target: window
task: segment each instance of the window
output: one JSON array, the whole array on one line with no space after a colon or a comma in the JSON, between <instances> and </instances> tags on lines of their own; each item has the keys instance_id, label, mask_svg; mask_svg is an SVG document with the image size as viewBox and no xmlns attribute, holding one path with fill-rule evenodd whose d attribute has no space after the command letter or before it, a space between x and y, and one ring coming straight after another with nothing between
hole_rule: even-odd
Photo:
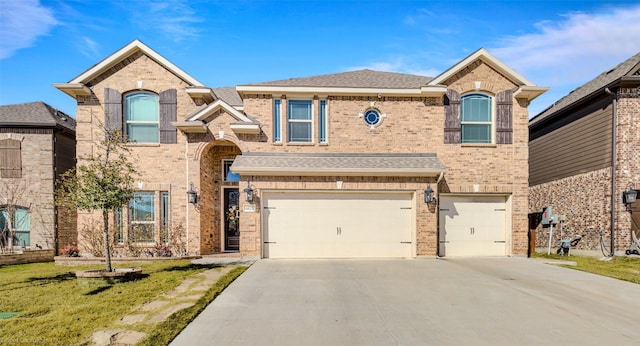
<instances>
[{"instance_id":1,"label":"window","mask_svg":"<svg viewBox=\"0 0 640 346\"><path fill-rule=\"evenodd\" d=\"M318 127L319 129L319 142L322 143L326 143L327 141L327 127L326 104L326 100L320 100L319 103Z\"/></svg>"},{"instance_id":2,"label":"window","mask_svg":"<svg viewBox=\"0 0 640 346\"><path fill-rule=\"evenodd\" d=\"M21 141L13 139L0 140L0 178L21 178Z\"/></svg>"},{"instance_id":3,"label":"window","mask_svg":"<svg viewBox=\"0 0 640 346\"><path fill-rule=\"evenodd\" d=\"M273 142L281 142L281 101L280 99L276 99L274 100L273 111Z\"/></svg>"},{"instance_id":4,"label":"window","mask_svg":"<svg viewBox=\"0 0 640 346\"><path fill-rule=\"evenodd\" d=\"M13 231L13 246L30 246L30 210L26 208L16 208L13 213L12 227ZM9 245L8 237L9 235L9 220L10 220L7 208L0 208L0 229L2 237L0 238L0 242L5 246Z\"/></svg>"},{"instance_id":5,"label":"window","mask_svg":"<svg viewBox=\"0 0 640 346\"><path fill-rule=\"evenodd\" d=\"M488 96L480 94L472 94L461 97L461 143L492 143L492 98Z\"/></svg>"},{"instance_id":6,"label":"window","mask_svg":"<svg viewBox=\"0 0 640 346\"><path fill-rule=\"evenodd\" d=\"M288 107L287 117L288 123L288 142L312 142L312 100L288 100Z\"/></svg>"},{"instance_id":7,"label":"window","mask_svg":"<svg viewBox=\"0 0 640 346\"><path fill-rule=\"evenodd\" d=\"M124 242L124 225L123 212L123 208L116 208L114 212L115 235L116 242L119 244L123 244Z\"/></svg>"},{"instance_id":8,"label":"window","mask_svg":"<svg viewBox=\"0 0 640 346\"><path fill-rule=\"evenodd\" d=\"M160 208L161 212L161 240L164 244L169 242L169 193L165 191L160 193L161 200L161 204Z\"/></svg>"},{"instance_id":9,"label":"window","mask_svg":"<svg viewBox=\"0 0 640 346\"><path fill-rule=\"evenodd\" d=\"M135 92L125 96L125 107L126 131L130 140L142 143L159 143L159 99L157 95L149 92Z\"/></svg>"},{"instance_id":10,"label":"window","mask_svg":"<svg viewBox=\"0 0 640 346\"><path fill-rule=\"evenodd\" d=\"M155 242L155 194L152 192L136 192L129 205L130 211L129 215L130 219L130 229L129 238L131 242L138 243L150 243Z\"/></svg>"},{"instance_id":11,"label":"window","mask_svg":"<svg viewBox=\"0 0 640 346\"><path fill-rule=\"evenodd\" d=\"M379 123L381 119L381 116L379 112L375 109L370 109L365 112L365 113L363 117L366 124L371 126L373 127Z\"/></svg>"},{"instance_id":12,"label":"window","mask_svg":"<svg viewBox=\"0 0 640 346\"><path fill-rule=\"evenodd\" d=\"M222 161L223 167L223 177L222 177L224 182L239 182L240 180L240 174L233 172L230 168L233 163L234 160L224 160Z\"/></svg>"}]
</instances>

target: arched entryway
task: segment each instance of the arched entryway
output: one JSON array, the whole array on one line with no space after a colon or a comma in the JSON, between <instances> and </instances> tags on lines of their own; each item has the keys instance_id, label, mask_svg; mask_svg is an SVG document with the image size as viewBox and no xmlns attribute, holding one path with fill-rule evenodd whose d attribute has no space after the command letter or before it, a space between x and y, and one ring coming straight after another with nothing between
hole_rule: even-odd
<instances>
[{"instance_id":1,"label":"arched entryway","mask_svg":"<svg viewBox=\"0 0 640 346\"><path fill-rule=\"evenodd\" d=\"M200 204L201 254L207 254L225 252L239 252L240 241L239 204L239 176L230 171L230 167L236 156L242 154L241 150L232 142L224 140L218 140L211 143L204 149L200 159Z\"/></svg>"}]
</instances>

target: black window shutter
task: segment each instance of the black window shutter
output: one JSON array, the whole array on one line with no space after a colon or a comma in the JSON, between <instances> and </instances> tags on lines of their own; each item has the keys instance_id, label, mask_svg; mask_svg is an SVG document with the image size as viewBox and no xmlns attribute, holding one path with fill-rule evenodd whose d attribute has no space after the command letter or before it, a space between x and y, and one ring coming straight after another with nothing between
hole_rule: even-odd
<instances>
[{"instance_id":1,"label":"black window shutter","mask_svg":"<svg viewBox=\"0 0 640 346\"><path fill-rule=\"evenodd\" d=\"M510 90L506 90L499 92L496 96L496 144L512 144L513 140L513 92Z\"/></svg>"},{"instance_id":2,"label":"black window shutter","mask_svg":"<svg viewBox=\"0 0 640 346\"><path fill-rule=\"evenodd\" d=\"M445 118L444 129L444 144L461 143L460 109L460 94L454 90L448 89L446 94L444 97Z\"/></svg>"},{"instance_id":3,"label":"black window shutter","mask_svg":"<svg viewBox=\"0 0 640 346\"><path fill-rule=\"evenodd\" d=\"M122 105L122 96L120 92L114 89L105 88L105 99L104 103L105 107L105 113L104 122L105 130L109 131L116 130L121 130L124 135L125 129L123 128Z\"/></svg>"},{"instance_id":4,"label":"black window shutter","mask_svg":"<svg viewBox=\"0 0 640 346\"><path fill-rule=\"evenodd\" d=\"M177 143L177 129L171 125L171 122L175 122L177 119L177 89L169 89L159 93L159 102L160 120L159 124L160 134L160 143L168 144Z\"/></svg>"}]
</instances>

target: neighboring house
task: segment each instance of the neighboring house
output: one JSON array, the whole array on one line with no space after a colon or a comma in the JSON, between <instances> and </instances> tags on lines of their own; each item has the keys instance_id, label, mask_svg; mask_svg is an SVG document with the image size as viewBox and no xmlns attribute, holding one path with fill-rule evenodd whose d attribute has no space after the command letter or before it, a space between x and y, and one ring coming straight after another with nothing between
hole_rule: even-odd
<instances>
[{"instance_id":1,"label":"neighboring house","mask_svg":"<svg viewBox=\"0 0 640 346\"><path fill-rule=\"evenodd\" d=\"M632 239L631 231L639 232L640 202L625 206L622 199L622 192L640 188L640 52L615 67L576 89L530 120L530 162L530 189L529 210L532 214L542 212L542 208L551 205L554 214L566 216L563 223L564 237L584 236L576 248L586 250L599 250L623 252L630 247ZM537 226L537 247L548 247L548 230ZM557 247L560 234L556 229L553 247Z\"/></svg>"},{"instance_id":2,"label":"neighboring house","mask_svg":"<svg viewBox=\"0 0 640 346\"><path fill-rule=\"evenodd\" d=\"M148 246L170 240L180 229L185 229L189 252L198 255L238 250L242 255L274 258L333 257L500 256L523 255L527 252L528 140L528 102L545 92L481 48L435 78L413 75L366 70L237 86L233 88L208 88L136 39L67 83L54 85L77 100L78 154L91 152L99 124L123 130L133 142L128 146L140 172L137 198L115 216L115 223L128 226L117 229L118 243L133 242ZM99 218L95 215L79 214L79 222Z\"/></svg>"},{"instance_id":3,"label":"neighboring house","mask_svg":"<svg viewBox=\"0 0 640 346\"><path fill-rule=\"evenodd\" d=\"M55 207L54 199L56 179L62 174L75 166L76 152L75 146L76 122L72 117L42 102L29 103L0 106L0 229L8 229L8 220L13 219L15 234L13 245L26 248L58 249L77 242L76 219L76 212ZM4 245L9 245L6 231L2 240ZM11 212L13 217L9 216L7 212Z\"/></svg>"}]
</instances>

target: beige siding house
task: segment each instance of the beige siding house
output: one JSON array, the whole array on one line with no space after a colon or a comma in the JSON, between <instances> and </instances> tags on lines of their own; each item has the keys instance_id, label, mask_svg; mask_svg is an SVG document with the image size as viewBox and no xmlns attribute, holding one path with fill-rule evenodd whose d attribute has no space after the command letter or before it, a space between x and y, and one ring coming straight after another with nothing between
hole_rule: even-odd
<instances>
[{"instance_id":1,"label":"beige siding house","mask_svg":"<svg viewBox=\"0 0 640 346\"><path fill-rule=\"evenodd\" d=\"M525 255L527 250L528 176L528 103L544 91L481 48L435 78L413 75L365 70L220 88L208 88L137 39L68 82L54 85L77 100L78 154L89 153L100 136L99 125L123 130L134 142L128 145L140 173L137 197L126 209L115 213L117 241L149 246L178 239L187 242L190 255L238 252L244 256L268 258L340 258L446 256L500 256ZM79 224L92 222L93 215L79 213Z\"/></svg>"},{"instance_id":2,"label":"beige siding house","mask_svg":"<svg viewBox=\"0 0 640 346\"><path fill-rule=\"evenodd\" d=\"M640 203L624 204L622 194L626 191L640 189L640 52L575 90L529 121L530 137L530 180L529 210L533 219L547 206L552 206L553 214L564 215L565 220L562 224L564 231L563 237L583 236L576 249L597 253L623 253L631 247L634 231L639 237ZM531 226L536 232L536 247L548 247L549 231L534 221ZM561 235L556 231L552 243L555 248Z\"/></svg>"},{"instance_id":3,"label":"beige siding house","mask_svg":"<svg viewBox=\"0 0 640 346\"><path fill-rule=\"evenodd\" d=\"M4 230L0 239L3 245L9 245L8 234L8 222L12 219L15 232L12 246L29 249L53 249L57 251L68 245L77 243L76 220L75 211L54 207L54 195L56 179L65 172L75 166L75 120L68 115L42 102L28 103L0 106L0 229Z\"/></svg>"}]
</instances>

